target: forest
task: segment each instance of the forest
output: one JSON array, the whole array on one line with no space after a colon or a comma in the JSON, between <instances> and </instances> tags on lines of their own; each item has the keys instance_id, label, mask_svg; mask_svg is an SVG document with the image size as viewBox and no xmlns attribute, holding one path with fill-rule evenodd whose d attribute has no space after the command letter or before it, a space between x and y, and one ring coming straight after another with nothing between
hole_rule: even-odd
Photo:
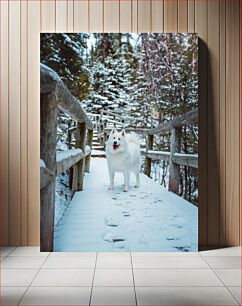
<instances>
[{"instance_id":1,"label":"forest","mask_svg":"<svg viewBox=\"0 0 242 306\"><path fill-rule=\"evenodd\" d=\"M198 44L196 34L164 33L104 33L100 34L80 33L43 33L41 37L41 63L46 64L58 73L70 91L80 102L82 106L87 112L98 113L103 109L112 111L116 113L141 119L138 127L150 128L154 127L188 111L198 107ZM196 205L198 204L198 170L190 167L182 166L179 188L179 195ZM199 133L197 125L183 126L181 138L181 153L191 154L198 153ZM63 150L67 149L67 137L68 123L70 119L67 115L59 111L58 117L57 150ZM169 163L165 161L153 162L152 169L152 178L160 184L167 187ZM161 151L170 151L170 131L155 137L154 148ZM68 202L71 196L61 187L68 184L68 179L64 176L57 178L57 195L64 204ZM145 142L141 140L141 146Z\"/></svg>"}]
</instances>

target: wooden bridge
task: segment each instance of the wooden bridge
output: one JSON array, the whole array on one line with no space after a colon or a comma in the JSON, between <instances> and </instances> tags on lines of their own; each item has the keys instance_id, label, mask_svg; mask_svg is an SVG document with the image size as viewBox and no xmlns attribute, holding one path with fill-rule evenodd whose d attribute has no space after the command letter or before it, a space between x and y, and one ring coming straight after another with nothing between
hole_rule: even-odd
<instances>
[{"instance_id":1,"label":"wooden bridge","mask_svg":"<svg viewBox=\"0 0 242 306\"><path fill-rule=\"evenodd\" d=\"M194 124L198 121L198 110L196 109L151 129L143 128L139 119L121 115L104 110L99 114L85 113L80 104L70 93L57 74L45 65L41 65L41 210L41 251L90 251L101 250L105 251L118 250L129 250L133 245L137 251L154 250L177 250L184 251L195 250L194 241L197 241L197 208L177 195L179 187L180 165L198 168L198 155L181 154L181 130L182 126ZM108 179L104 147L109 134L113 127L124 128L127 132L133 131L146 137L146 148L140 150L145 159L144 172L141 176L141 187L138 192L132 188L128 194L121 192L121 177L117 176L118 187L112 192L107 190ZM70 186L74 196L67 210L54 231L55 191L55 177L67 171L68 169ZM57 119L57 111L58 107L73 118L70 122L68 129L68 142L69 150L62 152L56 152ZM151 163L156 160L164 160L170 162L169 181L169 191L152 180L148 178L151 173ZM171 130L170 152L153 151L154 136L165 132ZM186 236L186 241L180 238ZM151 236L155 238L150 242Z\"/></svg>"}]
</instances>

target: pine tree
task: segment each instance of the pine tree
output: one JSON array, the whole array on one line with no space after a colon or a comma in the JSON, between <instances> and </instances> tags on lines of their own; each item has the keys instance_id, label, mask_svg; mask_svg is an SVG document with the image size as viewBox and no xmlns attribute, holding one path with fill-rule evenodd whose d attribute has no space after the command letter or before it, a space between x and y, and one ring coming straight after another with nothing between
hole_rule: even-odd
<instances>
[{"instance_id":1,"label":"pine tree","mask_svg":"<svg viewBox=\"0 0 242 306\"><path fill-rule=\"evenodd\" d=\"M133 78L134 78L133 69L135 62L132 46L130 42L130 34L112 33L107 33L103 34L95 34L96 42L95 46L91 52L90 67L89 66L90 74L90 93L88 101L88 109L92 109L97 110L102 108L112 110L118 110L123 111L128 108Z\"/></svg>"},{"instance_id":2,"label":"pine tree","mask_svg":"<svg viewBox=\"0 0 242 306\"><path fill-rule=\"evenodd\" d=\"M85 51L87 47L87 40L89 35L85 33L77 33L73 34L69 33L68 34L62 33L49 33L47 34L41 34L41 62L47 65L57 72L74 96L75 95L78 99L83 100L87 96L89 88L89 82L88 71L86 67L86 56Z\"/></svg>"}]
</instances>

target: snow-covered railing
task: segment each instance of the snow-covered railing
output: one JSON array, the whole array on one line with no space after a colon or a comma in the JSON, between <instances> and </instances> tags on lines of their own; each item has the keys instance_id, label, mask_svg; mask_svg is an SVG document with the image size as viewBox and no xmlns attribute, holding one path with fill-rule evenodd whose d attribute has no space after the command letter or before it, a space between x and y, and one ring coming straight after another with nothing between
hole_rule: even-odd
<instances>
[{"instance_id":1,"label":"snow-covered railing","mask_svg":"<svg viewBox=\"0 0 242 306\"><path fill-rule=\"evenodd\" d=\"M55 206L55 177L68 170L70 174L70 188L74 191L81 191L83 188L84 171L89 171L91 150L93 133L93 123L81 106L79 102L69 91L57 73L45 65L41 64L40 69L41 97L40 101L41 119L41 144L40 148L41 164L41 182L40 186L41 190L41 251L53 251L54 218ZM56 154L57 136L57 110L58 108L67 113L77 122L75 130L75 145L76 149L62 152Z\"/></svg>"},{"instance_id":2,"label":"snow-covered railing","mask_svg":"<svg viewBox=\"0 0 242 306\"><path fill-rule=\"evenodd\" d=\"M198 169L198 154L187 154L175 153L172 158L172 161L177 164L179 165L192 167Z\"/></svg>"},{"instance_id":3,"label":"snow-covered railing","mask_svg":"<svg viewBox=\"0 0 242 306\"><path fill-rule=\"evenodd\" d=\"M57 162L56 167L56 176L58 176L68 170L80 161L85 157L91 154L91 150L90 146L86 146L85 151L84 153L81 149L68 150L66 151L57 152L57 156L56 158Z\"/></svg>"},{"instance_id":4,"label":"snow-covered railing","mask_svg":"<svg viewBox=\"0 0 242 306\"><path fill-rule=\"evenodd\" d=\"M174 119L170 120L165 123L159 125L155 128L149 130L148 134L153 135L162 133L166 131L172 130L174 128L179 128L183 126L186 126L191 125L198 122L198 109L194 109L186 113L176 117Z\"/></svg>"},{"instance_id":5,"label":"snow-covered railing","mask_svg":"<svg viewBox=\"0 0 242 306\"><path fill-rule=\"evenodd\" d=\"M179 165L192 167L198 169L198 154L191 154L175 153L172 158L172 161L177 164ZM150 150L146 151L145 149L141 149L141 154L144 155L152 160L161 160L169 162L171 157L170 156L170 152L162 151L156 151Z\"/></svg>"},{"instance_id":6,"label":"snow-covered railing","mask_svg":"<svg viewBox=\"0 0 242 306\"><path fill-rule=\"evenodd\" d=\"M68 170L76 164L85 157L86 157L91 154L91 150L90 146L86 146L85 153L81 150L77 149L62 151L56 153L56 171L52 172L42 163L40 167L41 178L40 183L40 189L43 189L49 183L52 178L60 175Z\"/></svg>"},{"instance_id":7,"label":"snow-covered railing","mask_svg":"<svg viewBox=\"0 0 242 306\"><path fill-rule=\"evenodd\" d=\"M180 166L185 166L192 167L198 169L198 154L186 154L180 153L181 149L181 130L183 126L187 126L192 125L198 122L198 109L194 109L171 120L159 125L155 128L150 129L147 133L146 140L146 146L144 172L146 175L150 176L151 172L151 166L152 160L160 160L169 161L170 166L169 173L169 191L177 193L179 192L180 172ZM171 131L170 146L170 152L165 152L153 151L153 147L154 137L155 134L160 134L167 131Z\"/></svg>"}]
</instances>

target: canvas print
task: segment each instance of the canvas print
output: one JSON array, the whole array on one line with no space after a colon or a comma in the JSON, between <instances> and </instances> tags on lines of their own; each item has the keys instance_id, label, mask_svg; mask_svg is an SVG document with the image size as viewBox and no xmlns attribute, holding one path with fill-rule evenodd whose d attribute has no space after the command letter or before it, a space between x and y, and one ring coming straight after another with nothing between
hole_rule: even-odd
<instances>
[{"instance_id":1,"label":"canvas print","mask_svg":"<svg viewBox=\"0 0 242 306\"><path fill-rule=\"evenodd\" d=\"M198 250L198 146L199 142L198 121L198 39L196 34L184 33L42 33L40 37L40 89L41 131L40 135L41 243L41 251L100 251L113 252L117 251L154 252L189 252Z\"/></svg>"}]
</instances>

